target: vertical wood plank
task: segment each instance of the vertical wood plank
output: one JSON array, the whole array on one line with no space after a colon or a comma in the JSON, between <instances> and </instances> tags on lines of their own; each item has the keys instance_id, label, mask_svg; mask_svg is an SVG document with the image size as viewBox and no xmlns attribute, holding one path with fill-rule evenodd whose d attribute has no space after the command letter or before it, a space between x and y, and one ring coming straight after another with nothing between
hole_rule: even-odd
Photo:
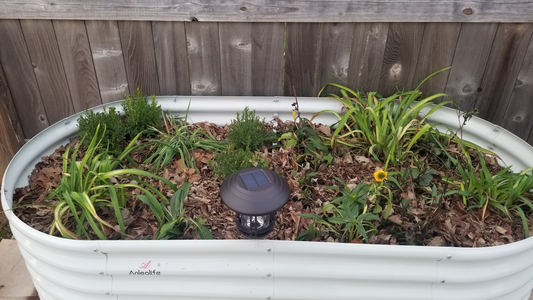
<instances>
[{"instance_id":1,"label":"vertical wood plank","mask_svg":"<svg viewBox=\"0 0 533 300\"><path fill-rule=\"evenodd\" d=\"M287 23L285 62L284 95L288 96L293 95L293 86L295 87L297 96L313 96L315 81L316 66L317 58L318 44L320 40L319 23Z\"/></svg>"},{"instance_id":2,"label":"vertical wood plank","mask_svg":"<svg viewBox=\"0 0 533 300\"><path fill-rule=\"evenodd\" d=\"M533 118L532 114L533 110L533 38L531 38L529 45L522 64L510 99L509 104L504 116L502 126L509 130L521 138L526 140L529 138L531 130L533 126Z\"/></svg>"},{"instance_id":3,"label":"vertical wood plank","mask_svg":"<svg viewBox=\"0 0 533 300\"><path fill-rule=\"evenodd\" d=\"M101 104L102 103L98 86L91 52L84 21L74 21L54 20L53 23L69 88L75 113Z\"/></svg>"},{"instance_id":4,"label":"vertical wood plank","mask_svg":"<svg viewBox=\"0 0 533 300\"><path fill-rule=\"evenodd\" d=\"M533 32L533 24L524 23L522 24L500 24L498 28L489 59L486 71L481 85L482 93L475 103L478 109L481 117L496 124L502 124L507 108L509 104L510 96L515 85L518 74Z\"/></svg>"},{"instance_id":5,"label":"vertical wood plank","mask_svg":"<svg viewBox=\"0 0 533 300\"><path fill-rule=\"evenodd\" d=\"M453 60L461 26L461 23L427 23L425 28L413 84L416 86L432 73L444 68L451 66ZM444 93L448 77L450 71L448 70L432 77L425 82L421 87L421 91L427 96L439 93Z\"/></svg>"},{"instance_id":6,"label":"vertical wood plank","mask_svg":"<svg viewBox=\"0 0 533 300\"><path fill-rule=\"evenodd\" d=\"M12 97L26 138L30 138L45 128L49 125L48 121L31 62L20 23L18 20L0 20L0 41L2 41L2 46L0 46L0 57L11 92Z\"/></svg>"},{"instance_id":7,"label":"vertical wood plank","mask_svg":"<svg viewBox=\"0 0 533 300\"><path fill-rule=\"evenodd\" d=\"M5 136L0 135L0 142L4 141L13 147L11 148L16 151L19 147L23 145L24 141L24 133L20 122L9 86L2 65L0 61L0 109L6 114L3 118L3 120L9 120L9 124L3 124L7 128L11 128L11 133Z\"/></svg>"},{"instance_id":8,"label":"vertical wood plank","mask_svg":"<svg viewBox=\"0 0 533 300\"><path fill-rule=\"evenodd\" d=\"M24 139L21 126L20 126L11 95L2 66L0 63L0 183L3 178L3 175L7 166L14 155L21 145Z\"/></svg>"},{"instance_id":9,"label":"vertical wood plank","mask_svg":"<svg viewBox=\"0 0 533 300\"><path fill-rule=\"evenodd\" d=\"M377 91L380 79L383 60L389 27L389 23L356 23L354 28L353 43L351 47L351 51L348 81L348 86L353 89L366 92Z\"/></svg>"},{"instance_id":10,"label":"vertical wood plank","mask_svg":"<svg viewBox=\"0 0 533 300\"><path fill-rule=\"evenodd\" d=\"M154 48L158 74L160 91L161 95L190 95L191 91L190 87L189 72L186 38L185 33L185 26L183 22L152 22L153 35L154 41Z\"/></svg>"},{"instance_id":11,"label":"vertical wood plank","mask_svg":"<svg viewBox=\"0 0 533 300\"><path fill-rule=\"evenodd\" d=\"M498 25L495 23L463 23L460 32L455 53L447 83L445 93L454 99L458 109L467 112L472 110L478 96L482 78L487 65L488 60Z\"/></svg>"},{"instance_id":12,"label":"vertical wood plank","mask_svg":"<svg viewBox=\"0 0 533 300\"><path fill-rule=\"evenodd\" d=\"M350 56L352 41L354 30L354 23L320 23L320 36L315 81L313 95L316 96L322 87L329 83L336 83L346 86L348 81L348 73L350 62ZM324 93L332 92L335 90L330 86L325 89Z\"/></svg>"},{"instance_id":13,"label":"vertical wood plank","mask_svg":"<svg viewBox=\"0 0 533 300\"><path fill-rule=\"evenodd\" d=\"M47 116L50 123L54 123L73 114L74 110L62 61L61 59L57 41L51 20L21 20L21 23L29 53L34 66L34 70Z\"/></svg>"},{"instance_id":14,"label":"vertical wood plank","mask_svg":"<svg viewBox=\"0 0 533 300\"><path fill-rule=\"evenodd\" d=\"M124 95L131 92L128 83L125 68L121 43L119 33L117 21L86 21L86 27L89 39L91 49L101 97L103 103L107 103L118 100L124 99Z\"/></svg>"},{"instance_id":15,"label":"vertical wood plank","mask_svg":"<svg viewBox=\"0 0 533 300\"><path fill-rule=\"evenodd\" d=\"M260 96L283 95L283 59L284 51L285 23L252 23L252 94L256 96Z\"/></svg>"},{"instance_id":16,"label":"vertical wood plank","mask_svg":"<svg viewBox=\"0 0 533 300\"><path fill-rule=\"evenodd\" d=\"M220 56L221 70L222 95L252 95L252 23L219 23Z\"/></svg>"},{"instance_id":17,"label":"vertical wood plank","mask_svg":"<svg viewBox=\"0 0 533 300\"><path fill-rule=\"evenodd\" d=\"M159 95L160 93L155 57L152 30L150 22L142 21L119 21L119 29L129 87L135 89L140 88L144 95Z\"/></svg>"},{"instance_id":18,"label":"vertical wood plank","mask_svg":"<svg viewBox=\"0 0 533 300\"><path fill-rule=\"evenodd\" d=\"M221 79L219 37L218 23L191 22L185 24L189 58L189 65L191 85L191 95L222 95Z\"/></svg>"},{"instance_id":19,"label":"vertical wood plank","mask_svg":"<svg viewBox=\"0 0 533 300\"><path fill-rule=\"evenodd\" d=\"M423 35L425 23L391 23L390 26L385 51L378 91L385 96L391 95L399 90L408 90L413 88L413 81Z\"/></svg>"}]
</instances>

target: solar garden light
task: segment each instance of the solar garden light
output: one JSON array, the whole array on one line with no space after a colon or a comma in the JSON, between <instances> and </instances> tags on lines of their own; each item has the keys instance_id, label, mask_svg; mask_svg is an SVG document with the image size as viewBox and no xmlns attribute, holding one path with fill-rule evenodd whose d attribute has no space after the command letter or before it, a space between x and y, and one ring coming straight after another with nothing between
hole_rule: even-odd
<instances>
[{"instance_id":1,"label":"solar garden light","mask_svg":"<svg viewBox=\"0 0 533 300\"><path fill-rule=\"evenodd\" d=\"M276 212L287 202L290 193L290 189L286 180L274 171L262 168L254 167L240 170L229 175L223 182L221 186L220 193L223 202L231 209L236 212L235 222L240 232L247 238L258 239L267 236L273 229L276 218Z\"/></svg>"}]
</instances>

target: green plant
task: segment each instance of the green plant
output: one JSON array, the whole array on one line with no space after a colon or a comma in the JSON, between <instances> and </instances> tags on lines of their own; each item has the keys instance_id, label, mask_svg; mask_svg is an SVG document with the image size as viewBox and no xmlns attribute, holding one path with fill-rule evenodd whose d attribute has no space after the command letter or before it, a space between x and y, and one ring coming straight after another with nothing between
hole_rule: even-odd
<instances>
[{"instance_id":1,"label":"green plant","mask_svg":"<svg viewBox=\"0 0 533 300\"><path fill-rule=\"evenodd\" d=\"M252 167L261 167L266 168L268 167L268 163L267 159L263 158L261 154L254 154L253 152L244 150L239 148L236 149L229 145L225 150L221 152L216 154L213 160L209 162L214 174L218 176L222 179L235 172L241 169Z\"/></svg>"},{"instance_id":2,"label":"green plant","mask_svg":"<svg viewBox=\"0 0 533 300\"><path fill-rule=\"evenodd\" d=\"M298 239L303 239L309 237L315 237L318 232L316 228L317 225L322 225L326 231L332 232L336 234L341 234L340 240L349 242L357 238L361 237L368 243L368 235L378 231L371 220L381 220L375 213L365 212L367 194L371 187L362 183L351 190L342 180L335 178L345 187L342 190L335 186L327 188L340 192L341 196L334 199L323 207L323 216L312 214L301 214L298 216L307 217L315 220L310 224L309 229L299 235Z\"/></svg>"},{"instance_id":3,"label":"green plant","mask_svg":"<svg viewBox=\"0 0 533 300\"><path fill-rule=\"evenodd\" d=\"M241 114L237 113L236 119L231 121L228 137L229 142L238 149L247 150L253 152L263 145L267 137L268 132L262 121L255 115L255 110L251 112L247 106Z\"/></svg>"},{"instance_id":4,"label":"green plant","mask_svg":"<svg viewBox=\"0 0 533 300\"><path fill-rule=\"evenodd\" d=\"M450 192L450 194L461 194L465 205L471 204L467 209L477 208L482 210L482 218L484 218L488 206L494 207L513 220L514 218L510 211L516 211L522 221L525 237L529 237L529 227L525 213L523 208L528 208L533 211L533 204L524 195L533 189L533 178L530 174L533 168L529 168L519 173L510 172L510 167L505 168L492 175L481 152L478 152L479 163L479 167L474 167L470 158L464 167L458 162L456 170L461 176L461 180L453 179L446 177L445 179L455 190Z\"/></svg>"},{"instance_id":5,"label":"green plant","mask_svg":"<svg viewBox=\"0 0 533 300\"><path fill-rule=\"evenodd\" d=\"M144 132L147 136L151 136L155 135L155 132L146 130L150 127L159 128L163 120L161 108L157 103L154 96L152 96L152 100L148 102L147 96L144 96L139 88L138 88L135 96L125 95L125 100L122 104L122 108L125 114L127 127L130 138L136 137L139 133Z\"/></svg>"},{"instance_id":6,"label":"green plant","mask_svg":"<svg viewBox=\"0 0 533 300\"><path fill-rule=\"evenodd\" d=\"M78 136L83 137L90 137L94 136L99 128L106 128L105 132L102 133L102 139L105 147L111 150L121 151L122 145L128 130L122 120L122 116L118 113L114 107L105 108L105 106L103 112L96 113L91 110L87 110L86 113L78 118ZM85 139L84 138L83 143L85 146L89 146L91 140Z\"/></svg>"},{"instance_id":7,"label":"green plant","mask_svg":"<svg viewBox=\"0 0 533 300\"><path fill-rule=\"evenodd\" d=\"M218 152L222 150L226 147L226 142L216 140L210 132L205 131L194 125L187 125L186 120L187 116L183 119L175 119L167 115L165 122L166 131L161 131L154 127L150 128L159 135L144 145L151 147L149 151L153 154L147 158L144 163L149 164L153 163L151 171L155 170L157 172L165 168L176 155L179 155L185 167L190 168L196 168L194 159L191 153L196 149L200 148L212 152Z\"/></svg>"},{"instance_id":8,"label":"green plant","mask_svg":"<svg viewBox=\"0 0 533 300\"><path fill-rule=\"evenodd\" d=\"M335 114L339 119L334 132L329 141L332 147L337 143L353 147L368 148L369 153L377 160L384 160L386 169L389 162L394 165L405 160L410 153L411 149L417 142L432 126L424 122L427 118L442 106L451 102L446 100L432 107L432 100L448 96L442 93L421 99L422 94L419 90L420 86L428 79L438 73L448 69L448 68L438 71L425 78L415 90L406 92L398 92L391 96L384 99L378 99L379 93L369 93L365 95L338 84L329 83L322 90L329 85L339 88L342 97L329 94L344 105L346 112L342 117L332 110L319 111L315 116L326 112Z\"/></svg>"},{"instance_id":9,"label":"green plant","mask_svg":"<svg viewBox=\"0 0 533 300\"><path fill-rule=\"evenodd\" d=\"M325 145L320 136L314 129L314 125L304 118L298 125L295 125L291 131L282 134L278 141L284 142L284 148L287 149L291 147L298 149L303 149L304 154L296 157L297 161L306 157L313 157L313 165L317 167L319 163L324 161L329 165L333 159L333 158L329 151L328 147Z\"/></svg>"},{"instance_id":10,"label":"green plant","mask_svg":"<svg viewBox=\"0 0 533 300\"><path fill-rule=\"evenodd\" d=\"M5 219L0 222L0 240L5 239L9 239L12 237L12 233L10 229L9 224L7 219Z\"/></svg>"},{"instance_id":11,"label":"green plant","mask_svg":"<svg viewBox=\"0 0 533 300\"><path fill-rule=\"evenodd\" d=\"M172 215L166 207L170 202L164 195L153 186L145 182L141 178L153 178L159 180L176 192L178 187L166 179L139 169L121 169L119 164L133 149L139 135L137 135L116 159L106 151L97 151L105 133L105 129L100 137L98 128L81 160L76 160L79 153L79 144L70 155L71 148L67 148L63 156L63 175L60 185L49 195L47 199L57 198L58 202L55 206L53 223L50 229L50 235L57 229L63 237L77 239L84 237L90 240L90 235L86 228L86 223L99 239L106 239L104 227L121 232L122 238L125 238L125 227L121 211L125 207L127 196L137 197L151 209L160 225L158 233L165 224L172 221ZM109 207L114 213L120 230L115 229L113 225L102 219L98 212L103 207ZM112 178L123 177L128 178L130 183L113 183ZM69 230L65 224L69 224L72 217L74 221L75 232ZM128 190L138 189L142 194L129 194ZM156 238L162 237L156 234Z\"/></svg>"}]
</instances>

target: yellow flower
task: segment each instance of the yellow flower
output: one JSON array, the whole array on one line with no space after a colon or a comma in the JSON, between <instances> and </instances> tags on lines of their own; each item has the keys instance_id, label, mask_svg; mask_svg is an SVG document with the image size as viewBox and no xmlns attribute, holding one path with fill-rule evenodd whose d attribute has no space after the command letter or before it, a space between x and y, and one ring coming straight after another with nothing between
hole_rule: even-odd
<instances>
[{"instance_id":1,"label":"yellow flower","mask_svg":"<svg viewBox=\"0 0 533 300\"><path fill-rule=\"evenodd\" d=\"M387 172L383 171L384 170L380 170L374 173L374 177L377 182L382 182L383 180L387 180Z\"/></svg>"}]
</instances>

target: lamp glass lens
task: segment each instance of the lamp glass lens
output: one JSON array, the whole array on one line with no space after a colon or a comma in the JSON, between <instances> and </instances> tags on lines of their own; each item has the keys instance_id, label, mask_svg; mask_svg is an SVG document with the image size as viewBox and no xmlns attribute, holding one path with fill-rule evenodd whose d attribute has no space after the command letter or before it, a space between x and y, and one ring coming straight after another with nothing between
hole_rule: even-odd
<instances>
[{"instance_id":1,"label":"lamp glass lens","mask_svg":"<svg viewBox=\"0 0 533 300\"><path fill-rule=\"evenodd\" d=\"M270 215L254 216L245 215L241 215L240 218L241 225L251 233L256 233L264 228L268 227L270 224Z\"/></svg>"}]
</instances>

